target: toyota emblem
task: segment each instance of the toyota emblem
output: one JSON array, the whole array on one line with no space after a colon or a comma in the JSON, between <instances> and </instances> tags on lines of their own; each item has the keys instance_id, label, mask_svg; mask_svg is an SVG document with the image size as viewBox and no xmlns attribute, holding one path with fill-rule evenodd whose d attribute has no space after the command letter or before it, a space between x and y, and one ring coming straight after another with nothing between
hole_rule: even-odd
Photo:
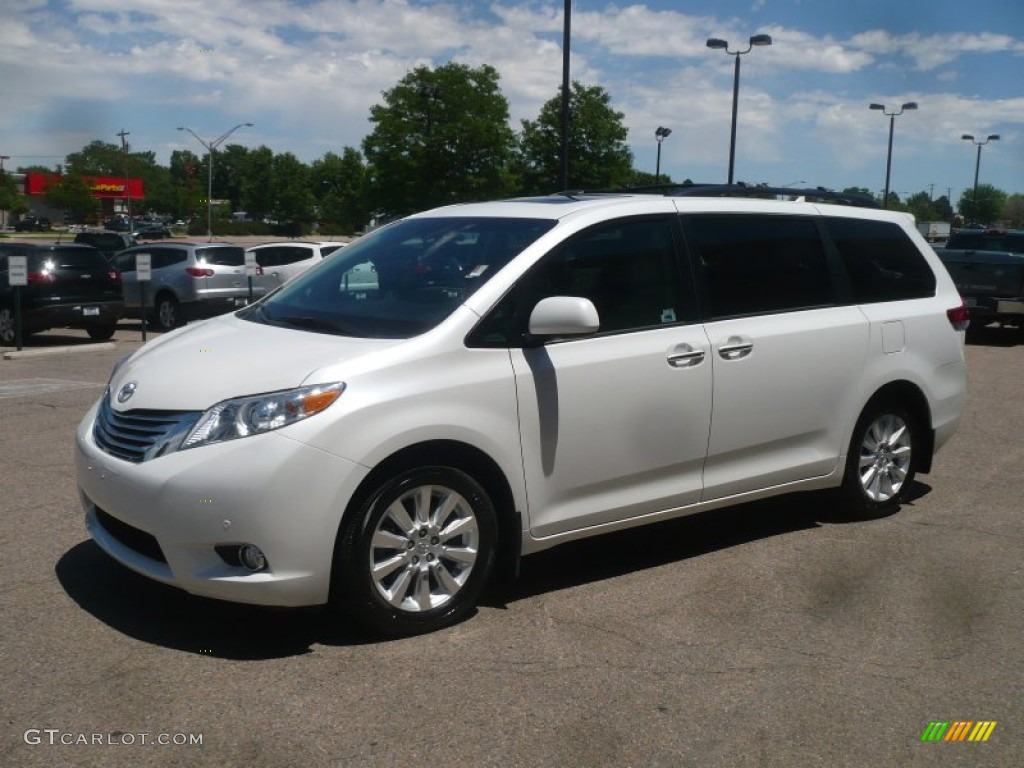
<instances>
[{"instance_id":1,"label":"toyota emblem","mask_svg":"<svg viewBox=\"0 0 1024 768\"><path fill-rule=\"evenodd\" d=\"M123 403L129 400L134 394L138 385L136 381L130 381L122 386L117 395L117 400L119 403Z\"/></svg>"}]
</instances>

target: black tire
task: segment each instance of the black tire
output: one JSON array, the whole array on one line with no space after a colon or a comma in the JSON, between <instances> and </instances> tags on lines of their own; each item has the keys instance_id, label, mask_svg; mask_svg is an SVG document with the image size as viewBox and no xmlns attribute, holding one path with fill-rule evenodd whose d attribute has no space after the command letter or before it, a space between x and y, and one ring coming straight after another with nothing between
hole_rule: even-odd
<instances>
[{"instance_id":1,"label":"black tire","mask_svg":"<svg viewBox=\"0 0 1024 768\"><path fill-rule=\"evenodd\" d=\"M109 324L88 326L86 330L91 339L101 341L106 341L113 337L116 330L116 324Z\"/></svg>"},{"instance_id":2,"label":"black tire","mask_svg":"<svg viewBox=\"0 0 1024 768\"><path fill-rule=\"evenodd\" d=\"M907 498L926 443L919 421L912 412L895 399L882 397L868 403L857 422L850 443L840 495L843 511L852 518L863 519L882 516L895 511Z\"/></svg>"},{"instance_id":3,"label":"black tire","mask_svg":"<svg viewBox=\"0 0 1024 768\"><path fill-rule=\"evenodd\" d=\"M170 294L164 293L157 296L154 309L154 325L159 331L166 332L172 330L182 325L182 315L180 305L176 299Z\"/></svg>"},{"instance_id":4,"label":"black tire","mask_svg":"<svg viewBox=\"0 0 1024 768\"><path fill-rule=\"evenodd\" d=\"M494 566L497 528L495 507L485 489L469 475L449 467L423 467L406 471L380 485L365 501L349 511L336 543L332 585L332 603L376 636L403 637L434 631L462 620L471 614ZM422 501L429 492L429 514L417 515L417 500ZM394 563L398 566L374 576L373 564ZM404 512L406 518L403 524L398 519Z\"/></svg>"},{"instance_id":5,"label":"black tire","mask_svg":"<svg viewBox=\"0 0 1024 768\"><path fill-rule=\"evenodd\" d=\"M13 345L16 340L16 334L14 312L9 306L0 306L0 344L9 345Z\"/></svg>"}]
</instances>

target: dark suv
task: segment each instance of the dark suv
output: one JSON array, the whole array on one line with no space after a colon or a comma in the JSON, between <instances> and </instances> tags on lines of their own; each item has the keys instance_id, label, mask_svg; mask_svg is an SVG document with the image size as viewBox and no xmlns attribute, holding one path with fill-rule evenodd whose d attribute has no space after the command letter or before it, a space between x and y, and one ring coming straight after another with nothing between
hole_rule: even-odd
<instances>
[{"instance_id":1,"label":"dark suv","mask_svg":"<svg viewBox=\"0 0 1024 768\"><path fill-rule=\"evenodd\" d=\"M21 287L21 313L25 335L57 327L84 328L92 339L107 340L114 334L117 322L123 314L121 276L107 261L101 252L89 246L69 244L38 245L15 243L0 244L0 343L10 344L15 341L14 289L9 284L8 257L27 256L28 285Z\"/></svg>"},{"instance_id":2,"label":"dark suv","mask_svg":"<svg viewBox=\"0 0 1024 768\"><path fill-rule=\"evenodd\" d=\"M126 248L136 245L137 241L130 233L111 231L89 231L76 234L74 242L80 244L88 245L100 250L108 260L112 260L115 255Z\"/></svg>"},{"instance_id":3,"label":"dark suv","mask_svg":"<svg viewBox=\"0 0 1024 768\"><path fill-rule=\"evenodd\" d=\"M32 215L24 215L14 226L15 231L45 231L51 229L51 223L49 219L45 217L39 217Z\"/></svg>"}]
</instances>

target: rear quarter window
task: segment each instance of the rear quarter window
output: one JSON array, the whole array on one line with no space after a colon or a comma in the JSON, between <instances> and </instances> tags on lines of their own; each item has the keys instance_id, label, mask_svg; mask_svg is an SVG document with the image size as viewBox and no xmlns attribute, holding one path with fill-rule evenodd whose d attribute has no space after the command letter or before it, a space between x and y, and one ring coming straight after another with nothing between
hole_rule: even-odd
<instances>
[{"instance_id":1,"label":"rear quarter window","mask_svg":"<svg viewBox=\"0 0 1024 768\"><path fill-rule=\"evenodd\" d=\"M891 222L835 217L826 217L823 222L836 246L849 278L855 303L869 303L930 297L935 295L936 277L924 257L901 227Z\"/></svg>"}]
</instances>

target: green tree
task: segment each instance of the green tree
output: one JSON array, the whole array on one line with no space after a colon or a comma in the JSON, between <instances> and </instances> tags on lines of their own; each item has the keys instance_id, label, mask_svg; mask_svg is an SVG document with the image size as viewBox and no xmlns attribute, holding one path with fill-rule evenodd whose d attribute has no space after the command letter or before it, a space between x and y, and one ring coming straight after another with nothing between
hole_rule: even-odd
<instances>
[{"instance_id":1,"label":"green tree","mask_svg":"<svg viewBox=\"0 0 1024 768\"><path fill-rule=\"evenodd\" d=\"M951 222L953 219L954 213L949 198L944 195L933 201L933 206L936 216L936 220Z\"/></svg>"},{"instance_id":2,"label":"green tree","mask_svg":"<svg viewBox=\"0 0 1024 768\"><path fill-rule=\"evenodd\" d=\"M923 191L911 195L907 198L906 205L907 210L914 215L918 221L933 221L939 219L934 205L927 192Z\"/></svg>"},{"instance_id":3,"label":"green tree","mask_svg":"<svg viewBox=\"0 0 1024 768\"><path fill-rule=\"evenodd\" d=\"M958 208L966 223L973 224L987 225L998 220L1007 197L1006 193L989 184L980 184L977 188L977 197L975 198L974 189L965 189L959 200Z\"/></svg>"},{"instance_id":4,"label":"green tree","mask_svg":"<svg viewBox=\"0 0 1024 768\"><path fill-rule=\"evenodd\" d=\"M258 162L252 162L250 150L243 146L235 144L229 144L215 152L213 174L213 198L217 200L228 200L232 210L249 210L244 200L245 190L260 182L250 182L248 178L250 172L257 168L263 173L263 165L268 161L265 153L270 153L272 160L272 151L265 147L259 149L265 151ZM204 186L205 191L208 158L205 154L202 161ZM262 213L269 213L269 201L268 206ZM202 198L206 196L204 191Z\"/></svg>"},{"instance_id":5,"label":"green tree","mask_svg":"<svg viewBox=\"0 0 1024 768\"><path fill-rule=\"evenodd\" d=\"M623 123L624 113L612 110L610 94L600 86L585 86L574 80L570 90L570 116L568 150L568 183L570 188L587 189L613 188L628 184L634 176L632 153L626 142L628 132ZM528 193L549 193L559 189L561 146L561 96L557 95L544 104L536 121L522 121L522 131L519 138L518 169L523 190Z\"/></svg>"},{"instance_id":6,"label":"green tree","mask_svg":"<svg viewBox=\"0 0 1024 768\"><path fill-rule=\"evenodd\" d=\"M383 93L384 103L371 106L370 121L374 127L362 143L370 181L367 191L377 212L399 215L443 204L483 199L507 194L510 189L509 165L514 147L514 136L509 125L508 101L500 92L498 71L487 64L477 68L451 62L435 69L421 66L408 73L395 87Z\"/></svg>"},{"instance_id":7,"label":"green tree","mask_svg":"<svg viewBox=\"0 0 1024 768\"><path fill-rule=\"evenodd\" d=\"M48 206L62 210L76 220L83 220L95 214L98 209L98 201L93 197L89 183L84 180L80 174L69 173L62 176L58 182L49 186L46 191L44 197L45 201Z\"/></svg>"},{"instance_id":8,"label":"green tree","mask_svg":"<svg viewBox=\"0 0 1024 768\"><path fill-rule=\"evenodd\" d=\"M317 199L321 220L332 224L346 233L354 234L368 223L369 213L365 201L366 169L361 153L351 147L345 147L342 156L329 152L311 164L310 175L313 192Z\"/></svg>"},{"instance_id":9,"label":"green tree","mask_svg":"<svg viewBox=\"0 0 1024 768\"><path fill-rule=\"evenodd\" d=\"M17 185L6 171L0 171L0 211L12 214L20 215L28 210L27 206L24 201L23 195L19 191Z\"/></svg>"},{"instance_id":10,"label":"green tree","mask_svg":"<svg viewBox=\"0 0 1024 768\"><path fill-rule=\"evenodd\" d=\"M262 145L258 148L247 152L244 162L238 174L241 180L241 206L250 216L261 219L272 214L275 208L274 154L270 148Z\"/></svg>"},{"instance_id":11,"label":"green tree","mask_svg":"<svg viewBox=\"0 0 1024 768\"><path fill-rule=\"evenodd\" d=\"M65 172L82 176L102 176L138 178L143 182L143 199L131 200L133 212L139 213L148 211L162 213L172 210L176 206L177 198L167 169L156 162L155 151L133 151L130 144L126 145L126 150L117 144L94 140L78 152L71 153L65 157Z\"/></svg>"},{"instance_id":12,"label":"green tree","mask_svg":"<svg viewBox=\"0 0 1024 768\"><path fill-rule=\"evenodd\" d=\"M171 212L176 217L182 218L195 215L204 208L202 201L206 195L206 179L205 168L200 157L188 150L173 150L170 159L169 176L174 191L175 201Z\"/></svg>"},{"instance_id":13,"label":"green tree","mask_svg":"<svg viewBox=\"0 0 1024 768\"><path fill-rule=\"evenodd\" d=\"M311 188L308 168L291 152L275 155L272 162L272 175L274 183L272 217L281 222L297 222L308 223L314 219L315 200Z\"/></svg>"},{"instance_id":14,"label":"green tree","mask_svg":"<svg viewBox=\"0 0 1024 768\"><path fill-rule=\"evenodd\" d=\"M1015 228L1020 228L1024 227L1024 195L1017 193L1008 196L1003 205L1002 214L1002 218L1006 223L1008 227Z\"/></svg>"}]
</instances>

